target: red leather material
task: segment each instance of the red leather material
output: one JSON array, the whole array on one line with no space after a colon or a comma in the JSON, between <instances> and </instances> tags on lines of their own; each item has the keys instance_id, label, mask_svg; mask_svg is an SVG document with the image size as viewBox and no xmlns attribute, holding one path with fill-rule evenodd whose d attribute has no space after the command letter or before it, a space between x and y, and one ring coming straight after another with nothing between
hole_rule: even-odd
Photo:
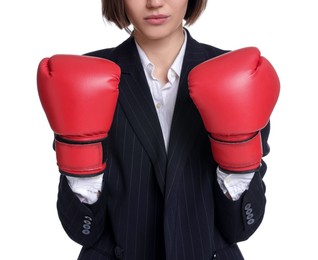
<instances>
[{"instance_id":1,"label":"red leather material","mask_svg":"<svg viewBox=\"0 0 318 260\"><path fill-rule=\"evenodd\" d=\"M72 175L81 175L86 176L91 175L95 175L102 172L105 168L106 164L103 160L103 150L102 143L100 142L89 144L71 144L60 142L55 139L55 147L57 162L59 168L62 172L66 174L70 173Z\"/></svg>"},{"instance_id":2,"label":"red leather material","mask_svg":"<svg viewBox=\"0 0 318 260\"><path fill-rule=\"evenodd\" d=\"M60 171L69 174L87 174L100 173L102 168L106 168L103 161L103 151L101 142L95 142L106 138L111 125L118 97L118 86L120 78L120 70L119 66L108 60L93 57L73 55L55 55L50 58L45 58L39 63L37 78L39 96L43 107L51 127L55 134L66 141L56 141L55 147Z\"/></svg>"},{"instance_id":3,"label":"red leather material","mask_svg":"<svg viewBox=\"0 0 318 260\"><path fill-rule=\"evenodd\" d=\"M213 138L230 144L221 149L217 148L212 149L218 163L221 164L224 160L228 162L225 169L232 168L236 168L236 164L242 164L242 171L248 170L252 170L253 166L244 165L240 160L242 152L239 145L234 143L248 140L268 124L267 123L278 99L280 88L280 84L278 76L275 70L269 61L260 55L260 51L254 47L249 47L230 52L200 64L193 69L189 75L189 87L190 95L194 102L200 113L206 128ZM249 140L245 145L251 144L250 151L244 150L245 156L253 156L254 152L258 157L258 164L261 160L261 146L254 146ZM227 146L230 151L225 151ZM213 141L212 146L217 145ZM233 165L229 164L232 159Z\"/></svg>"},{"instance_id":4,"label":"red leather material","mask_svg":"<svg viewBox=\"0 0 318 260\"><path fill-rule=\"evenodd\" d=\"M262 145L260 133L259 131L254 137L248 140L243 141L239 142L224 142L216 140L217 139L210 138L212 152L215 160L218 162L221 168L230 172L247 172L259 168L262 155Z\"/></svg>"}]
</instances>

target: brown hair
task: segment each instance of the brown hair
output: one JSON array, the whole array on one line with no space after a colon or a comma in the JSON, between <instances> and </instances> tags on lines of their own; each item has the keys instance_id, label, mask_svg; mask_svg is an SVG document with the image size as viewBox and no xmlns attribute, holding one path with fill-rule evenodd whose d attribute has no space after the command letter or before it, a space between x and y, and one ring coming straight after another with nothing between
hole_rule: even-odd
<instances>
[{"instance_id":1,"label":"brown hair","mask_svg":"<svg viewBox=\"0 0 318 260\"><path fill-rule=\"evenodd\" d=\"M126 15L124 5L124 0L102 0L102 15L107 21L112 22L117 25L120 29L124 29L129 31L127 27L131 24ZM208 0L189 0L187 10L184 19L186 21L186 25L190 25L194 23L199 17L205 8Z\"/></svg>"}]
</instances>

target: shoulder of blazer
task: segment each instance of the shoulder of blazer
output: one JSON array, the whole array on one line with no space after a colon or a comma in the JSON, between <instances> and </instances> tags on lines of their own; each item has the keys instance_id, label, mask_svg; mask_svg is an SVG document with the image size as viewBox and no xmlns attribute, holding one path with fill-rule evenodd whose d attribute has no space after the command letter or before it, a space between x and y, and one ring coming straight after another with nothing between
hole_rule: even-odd
<instances>
[{"instance_id":1,"label":"shoulder of blazer","mask_svg":"<svg viewBox=\"0 0 318 260\"><path fill-rule=\"evenodd\" d=\"M110 48L102 49L90 52L84 54L84 56L90 56L102 58L108 59L111 55L111 54L115 48L113 47L114 48Z\"/></svg>"},{"instance_id":2,"label":"shoulder of blazer","mask_svg":"<svg viewBox=\"0 0 318 260\"><path fill-rule=\"evenodd\" d=\"M114 47L97 50L90 52L84 54L84 55L98 57L112 60L113 61L117 61L119 57L124 53L127 54L131 54L132 49L134 46L134 42L133 37L130 37L116 47ZM211 59L212 58L223 54L230 51L228 50L224 50L220 48L207 44L196 41L191 35L187 29L185 29L188 37L187 46L188 46L187 51L191 53L192 56L192 50L197 50L200 54L204 56L203 60Z\"/></svg>"},{"instance_id":3,"label":"shoulder of blazer","mask_svg":"<svg viewBox=\"0 0 318 260\"><path fill-rule=\"evenodd\" d=\"M126 63L128 58L128 61L131 61L131 56L133 52L134 54L133 50L135 49L137 50L135 47L134 37L128 37L127 39L117 46L115 47L108 48L97 50L83 54L87 56L92 56L111 60L115 62L121 62Z\"/></svg>"},{"instance_id":4,"label":"shoulder of blazer","mask_svg":"<svg viewBox=\"0 0 318 260\"><path fill-rule=\"evenodd\" d=\"M207 44L201 43L200 44L205 51L206 51L208 56L211 58L224 54L230 51L228 50L224 50Z\"/></svg>"},{"instance_id":5,"label":"shoulder of blazer","mask_svg":"<svg viewBox=\"0 0 318 260\"><path fill-rule=\"evenodd\" d=\"M214 46L209 44L199 42L191 36L190 32L186 29L185 29L187 36L188 39L187 44L189 50L191 53L191 50L196 50L197 52L201 52L201 54L205 56L206 59L209 59L223 54L229 51Z\"/></svg>"}]
</instances>

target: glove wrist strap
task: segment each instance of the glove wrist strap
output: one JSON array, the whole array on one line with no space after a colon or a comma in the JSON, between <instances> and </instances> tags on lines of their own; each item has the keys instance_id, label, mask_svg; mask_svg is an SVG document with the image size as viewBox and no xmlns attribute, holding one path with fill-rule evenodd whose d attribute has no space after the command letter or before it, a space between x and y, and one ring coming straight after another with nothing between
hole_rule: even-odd
<instances>
[{"instance_id":1,"label":"glove wrist strap","mask_svg":"<svg viewBox=\"0 0 318 260\"><path fill-rule=\"evenodd\" d=\"M67 141L60 137L61 136L56 136L55 139L54 146L56 153L57 164L61 173L67 175L79 177L85 177L97 175L102 173L106 167L106 154L105 150L106 142L106 138L102 140L98 140L93 142L77 142Z\"/></svg>"},{"instance_id":2,"label":"glove wrist strap","mask_svg":"<svg viewBox=\"0 0 318 260\"><path fill-rule=\"evenodd\" d=\"M262 145L260 131L253 137L245 141L239 142L223 142L210 137L211 149L215 160L223 170L233 173L251 172L256 171L259 167L261 162L262 154Z\"/></svg>"}]
</instances>

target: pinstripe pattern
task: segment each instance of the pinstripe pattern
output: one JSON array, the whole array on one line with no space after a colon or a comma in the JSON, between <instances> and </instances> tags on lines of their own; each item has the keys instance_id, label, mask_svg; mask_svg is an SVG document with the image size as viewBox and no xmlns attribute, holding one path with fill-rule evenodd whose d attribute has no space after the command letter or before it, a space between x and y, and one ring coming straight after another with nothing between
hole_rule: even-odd
<instances>
[{"instance_id":1,"label":"pinstripe pattern","mask_svg":"<svg viewBox=\"0 0 318 260\"><path fill-rule=\"evenodd\" d=\"M83 248L78 259L83 260L108 260L112 259L141 260L208 260L212 259L233 260L242 260L243 258L235 242L247 239L257 229L263 217L265 204L265 188L261 177L266 170L266 164L261 168L262 175L256 174L248 191L236 202L229 201L223 194L215 179L216 164L211 153L209 141L199 114L189 96L187 82L187 75L192 67L224 52L208 45L198 44L189 34L172 125L169 147L166 153L159 122L133 39L129 39L115 49L107 49L88 54L113 60L120 65L122 72L119 99L107 145L107 169L104 175L103 191L98 201L92 205L81 204L68 187L65 177L61 176L57 206L62 225L69 236L75 241L81 244ZM251 225L247 224L244 208L247 203L252 206L255 222ZM82 234L84 219L90 219L90 234ZM263 146L267 148L268 126L263 132Z\"/></svg>"}]
</instances>

